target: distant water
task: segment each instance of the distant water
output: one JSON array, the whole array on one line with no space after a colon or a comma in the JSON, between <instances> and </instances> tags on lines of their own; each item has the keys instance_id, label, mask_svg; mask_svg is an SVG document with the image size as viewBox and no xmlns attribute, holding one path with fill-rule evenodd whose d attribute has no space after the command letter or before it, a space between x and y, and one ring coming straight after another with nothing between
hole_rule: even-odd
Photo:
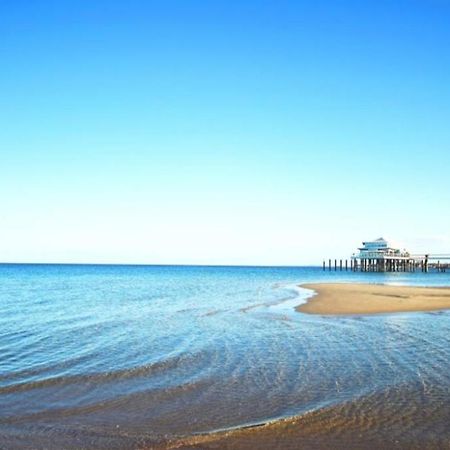
<instances>
[{"instance_id":1,"label":"distant water","mask_svg":"<svg viewBox=\"0 0 450 450\"><path fill-rule=\"evenodd\" d=\"M301 314L293 310L311 293L296 286L303 282L340 281L361 281L417 285L450 285L450 274L366 274L346 272L327 272L311 267L287 268L41 265L0 265L0 448L115 448L149 446L182 436L260 423L351 403L361 416L379 410L384 425L391 423L413 440L418 433L429 442L449 442L450 374L450 312L412 313L337 318ZM381 428L381 420L368 424L368 432L375 433ZM403 423L396 425L400 413Z\"/></svg>"}]
</instances>

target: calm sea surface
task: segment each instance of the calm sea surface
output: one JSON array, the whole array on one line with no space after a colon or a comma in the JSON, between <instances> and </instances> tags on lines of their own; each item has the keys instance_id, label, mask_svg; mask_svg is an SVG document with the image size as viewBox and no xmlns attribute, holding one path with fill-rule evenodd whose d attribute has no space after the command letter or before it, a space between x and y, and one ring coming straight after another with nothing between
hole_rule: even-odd
<instances>
[{"instance_id":1,"label":"calm sea surface","mask_svg":"<svg viewBox=\"0 0 450 450\"><path fill-rule=\"evenodd\" d=\"M349 272L324 272L319 268L278 268L50 265L0 265L0 448L121 448L160 443L181 436L255 424L348 404L363 418L367 410L379 412L380 420L366 425L368 432L373 433L390 423L401 435L443 446L450 445L450 312L402 313L375 316L327 317L302 314L293 310L311 293L295 286L303 282L339 281L378 282L396 284L450 286L450 274L357 274Z\"/></svg>"}]
</instances>

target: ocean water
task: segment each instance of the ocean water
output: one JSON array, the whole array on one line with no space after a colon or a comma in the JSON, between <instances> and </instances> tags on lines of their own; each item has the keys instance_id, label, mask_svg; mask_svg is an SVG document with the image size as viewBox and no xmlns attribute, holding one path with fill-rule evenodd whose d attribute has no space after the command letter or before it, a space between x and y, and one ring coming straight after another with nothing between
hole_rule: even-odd
<instances>
[{"instance_id":1,"label":"ocean water","mask_svg":"<svg viewBox=\"0 0 450 450\"><path fill-rule=\"evenodd\" d=\"M368 434L375 435L389 429L391 442L423 442L439 448L450 446L450 313L446 311L426 313L403 313L367 316L331 317L302 314L293 309L312 293L297 286L303 282L348 281L417 285L450 286L450 274L323 272L321 268L305 267L291 268L75 265L0 265L0 448L60 449L65 448L137 448L165 445L179 437L253 425L333 408L342 416L353 415L359 419Z\"/></svg>"}]
</instances>

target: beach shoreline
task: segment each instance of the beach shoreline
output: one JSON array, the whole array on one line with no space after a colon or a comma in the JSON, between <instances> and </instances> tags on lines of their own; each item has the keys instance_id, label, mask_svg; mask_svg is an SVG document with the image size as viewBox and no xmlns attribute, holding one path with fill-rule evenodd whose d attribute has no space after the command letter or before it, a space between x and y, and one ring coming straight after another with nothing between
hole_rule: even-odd
<instances>
[{"instance_id":1,"label":"beach shoreline","mask_svg":"<svg viewBox=\"0 0 450 450\"><path fill-rule=\"evenodd\" d=\"M307 302L296 307L296 310L303 313L325 315L356 315L392 313L401 312L423 312L450 309L450 287L444 287L393 286L378 284L338 283L315 283L313 284L303 284L299 287L315 291L314 295L306 300Z\"/></svg>"}]
</instances>

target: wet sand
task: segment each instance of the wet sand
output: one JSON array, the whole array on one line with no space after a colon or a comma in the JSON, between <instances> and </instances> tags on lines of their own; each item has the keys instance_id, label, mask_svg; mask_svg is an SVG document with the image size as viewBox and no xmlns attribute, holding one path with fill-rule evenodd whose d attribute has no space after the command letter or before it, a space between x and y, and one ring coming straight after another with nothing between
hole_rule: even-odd
<instances>
[{"instance_id":1,"label":"wet sand","mask_svg":"<svg viewBox=\"0 0 450 450\"><path fill-rule=\"evenodd\" d=\"M401 389L397 386L339 404L328 406L296 417L259 426L183 438L152 448L159 449L229 449L237 450L300 449L323 450L328 449L351 450L369 450L381 448L389 448L415 450L450 448L450 434L448 427L450 412L445 406L448 398L443 389L432 389L426 398L416 385L405 385Z\"/></svg>"},{"instance_id":2,"label":"wet sand","mask_svg":"<svg viewBox=\"0 0 450 450\"><path fill-rule=\"evenodd\" d=\"M405 312L432 311L450 309L450 288L441 288L361 284L339 283L305 284L300 287L316 291L316 295L309 299L307 303L301 305L296 308L299 312L314 314L331 315L373 314L382 313Z\"/></svg>"}]
</instances>

